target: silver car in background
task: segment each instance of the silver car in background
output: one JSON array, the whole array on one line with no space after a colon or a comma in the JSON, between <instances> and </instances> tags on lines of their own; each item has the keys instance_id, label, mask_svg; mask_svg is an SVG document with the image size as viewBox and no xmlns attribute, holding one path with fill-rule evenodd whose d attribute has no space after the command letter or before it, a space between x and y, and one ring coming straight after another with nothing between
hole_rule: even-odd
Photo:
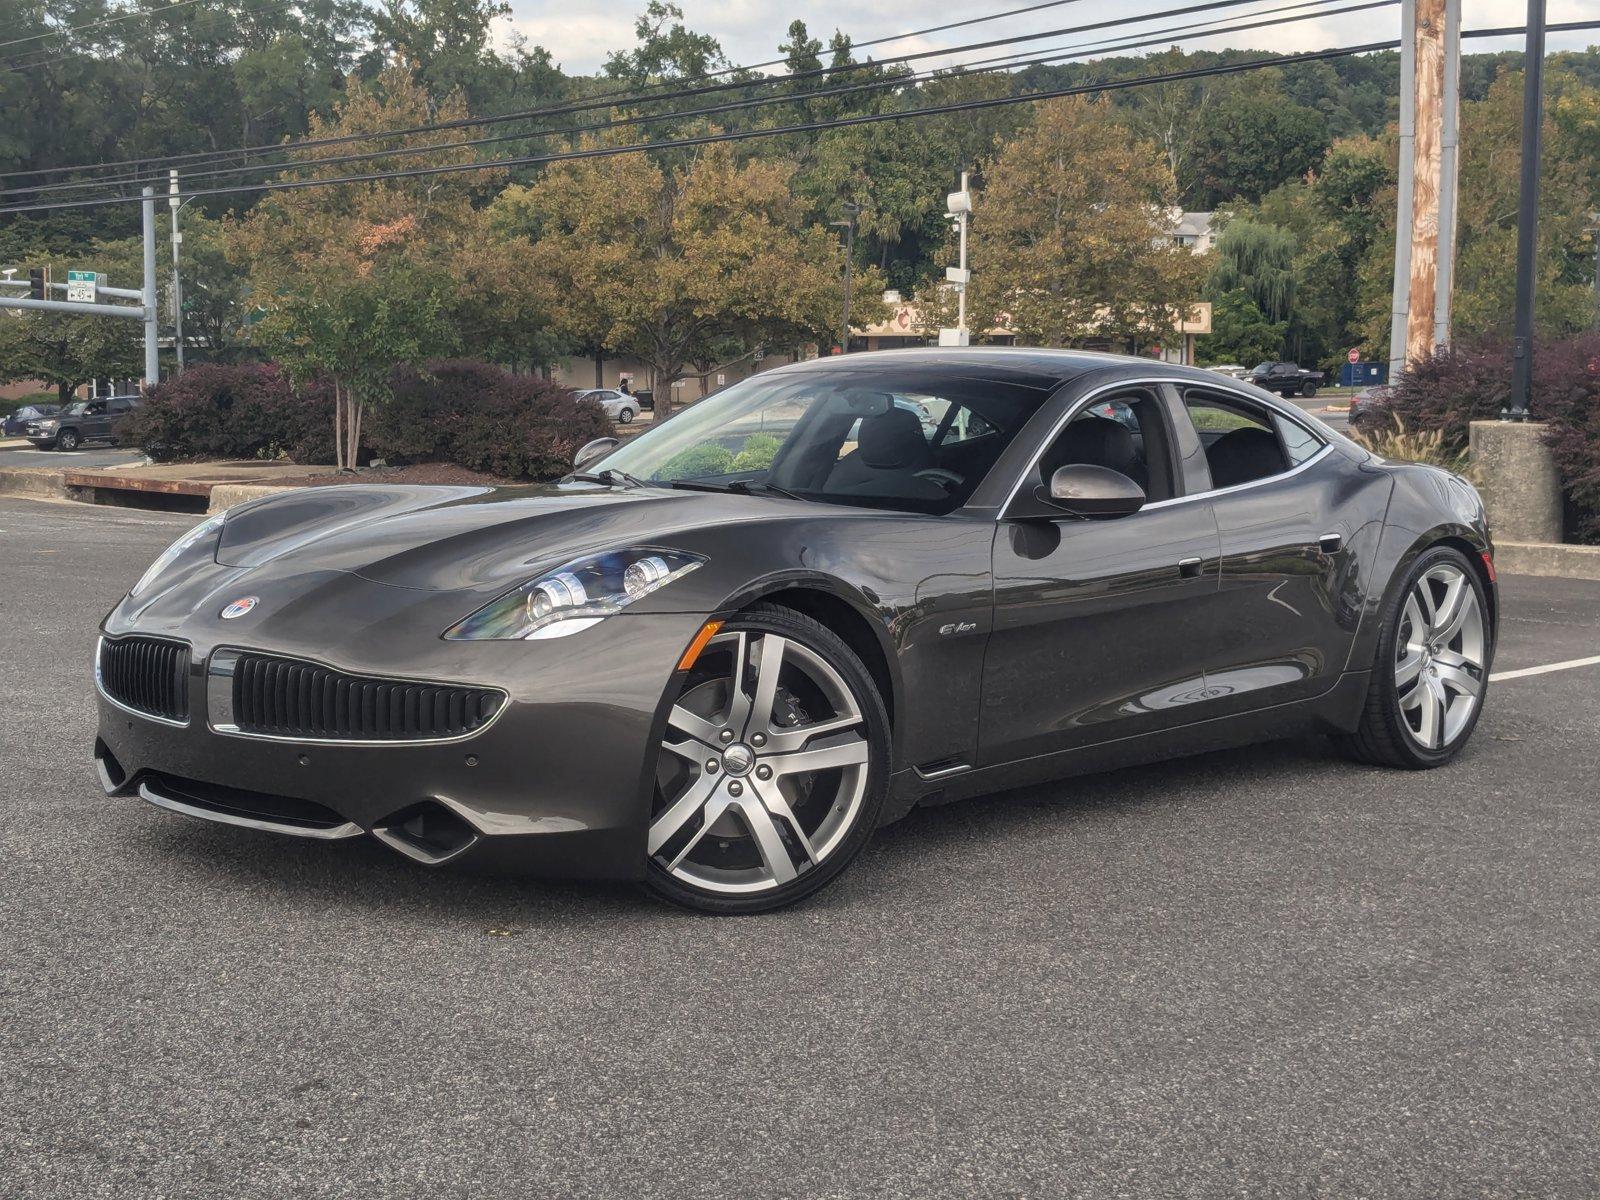
<instances>
[{"instance_id":1,"label":"silver car in background","mask_svg":"<svg viewBox=\"0 0 1600 1200\"><path fill-rule=\"evenodd\" d=\"M582 390L576 394L579 400L588 399L599 403L606 415L619 424L629 424L638 417L642 408L636 397L615 389L598 388Z\"/></svg>"}]
</instances>

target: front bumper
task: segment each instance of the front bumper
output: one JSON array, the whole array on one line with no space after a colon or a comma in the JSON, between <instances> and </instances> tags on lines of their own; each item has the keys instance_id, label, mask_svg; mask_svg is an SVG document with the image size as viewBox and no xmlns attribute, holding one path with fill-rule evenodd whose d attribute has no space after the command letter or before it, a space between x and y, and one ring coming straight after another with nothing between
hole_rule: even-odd
<instances>
[{"instance_id":1,"label":"front bumper","mask_svg":"<svg viewBox=\"0 0 1600 1200\"><path fill-rule=\"evenodd\" d=\"M703 620L692 614L621 615L571 638L531 643L450 644L459 661L447 682L502 688L510 698L490 724L463 738L434 743L341 743L249 736L219 731L208 722L208 662L219 647L190 636L189 721L180 725L128 710L101 692L95 758L102 785L109 795L138 795L167 810L244 828L333 841L369 835L424 865L459 863L557 877L627 879L642 876L655 756L665 718L665 700L678 658ZM372 660L338 662L325 653L315 657L345 670L373 670ZM253 644L251 649L306 658L307 648Z\"/></svg>"},{"instance_id":2,"label":"front bumper","mask_svg":"<svg viewBox=\"0 0 1600 1200\"><path fill-rule=\"evenodd\" d=\"M43 434L27 434L26 438L35 448L46 449L52 448L56 444L57 436L53 432L47 435Z\"/></svg>"}]
</instances>

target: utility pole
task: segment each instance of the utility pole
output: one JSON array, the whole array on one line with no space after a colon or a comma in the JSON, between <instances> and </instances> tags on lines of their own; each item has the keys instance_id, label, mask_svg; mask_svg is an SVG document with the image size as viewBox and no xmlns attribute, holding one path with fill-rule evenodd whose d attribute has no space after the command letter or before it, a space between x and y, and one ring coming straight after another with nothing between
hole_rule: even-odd
<instances>
[{"instance_id":1,"label":"utility pole","mask_svg":"<svg viewBox=\"0 0 1600 1200\"><path fill-rule=\"evenodd\" d=\"M862 208L858 203L848 202L842 206L847 215L847 220L830 222L831 226L844 228L846 232L844 275L844 294L840 354L849 353L850 331L850 315L852 303L853 279L853 249L857 218Z\"/></svg>"},{"instance_id":2,"label":"utility pole","mask_svg":"<svg viewBox=\"0 0 1600 1200\"><path fill-rule=\"evenodd\" d=\"M1434 347L1446 347L1452 342L1453 283L1458 225L1461 39L1462 20L1461 0L1445 0L1444 34L1445 50L1441 126L1441 151L1438 223L1438 260L1433 341Z\"/></svg>"},{"instance_id":3,"label":"utility pole","mask_svg":"<svg viewBox=\"0 0 1600 1200\"><path fill-rule=\"evenodd\" d=\"M966 323L966 296L971 274L968 265L968 227L973 204L969 186L969 172L962 171L958 191L947 195L947 213L957 226L958 236L958 266L946 268L946 280L955 287L958 299L957 324L954 329L940 329L939 346L966 346L971 342Z\"/></svg>"},{"instance_id":4,"label":"utility pole","mask_svg":"<svg viewBox=\"0 0 1600 1200\"><path fill-rule=\"evenodd\" d=\"M1440 243L1440 220L1442 145L1442 105L1445 82L1445 0L1414 0L1415 23L1408 35L1413 41L1415 89L1410 273L1404 354L1407 365L1414 363L1433 352Z\"/></svg>"},{"instance_id":5,"label":"utility pole","mask_svg":"<svg viewBox=\"0 0 1600 1200\"><path fill-rule=\"evenodd\" d=\"M1527 420L1532 378L1539 177L1542 145L1542 79L1545 37L1546 0L1528 0L1524 65L1525 77L1518 224L1514 338L1511 389L1508 407L1501 418L1512 422Z\"/></svg>"},{"instance_id":6,"label":"utility pole","mask_svg":"<svg viewBox=\"0 0 1600 1200\"><path fill-rule=\"evenodd\" d=\"M1397 206L1388 377L1391 383L1397 380L1406 365L1405 351L1410 298L1413 201L1414 148L1416 133L1416 50L1415 33L1417 0L1402 0L1401 19L1401 57L1399 90Z\"/></svg>"},{"instance_id":7,"label":"utility pole","mask_svg":"<svg viewBox=\"0 0 1600 1200\"><path fill-rule=\"evenodd\" d=\"M179 372L183 371L185 351L183 328L183 303L180 270L180 251L182 236L179 226L179 211L181 207L178 171L172 168L169 173L169 193L168 202L171 214L172 297L176 367Z\"/></svg>"}]
</instances>

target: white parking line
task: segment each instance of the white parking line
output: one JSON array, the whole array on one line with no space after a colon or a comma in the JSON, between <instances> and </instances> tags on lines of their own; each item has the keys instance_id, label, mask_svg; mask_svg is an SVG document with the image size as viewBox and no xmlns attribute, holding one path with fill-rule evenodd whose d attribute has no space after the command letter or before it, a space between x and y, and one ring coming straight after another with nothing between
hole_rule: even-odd
<instances>
[{"instance_id":1,"label":"white parking line","mask_svg":"<svg viewBox=\"0 0 1600 1200\"><path fill-rule=\"evenodd\" d=\"M1544 674L1559 671L1600 664L1600 656L1589 657L1501 672L1491 673L1490 680L1497 682Z\"/></svg>"}]
</instances>

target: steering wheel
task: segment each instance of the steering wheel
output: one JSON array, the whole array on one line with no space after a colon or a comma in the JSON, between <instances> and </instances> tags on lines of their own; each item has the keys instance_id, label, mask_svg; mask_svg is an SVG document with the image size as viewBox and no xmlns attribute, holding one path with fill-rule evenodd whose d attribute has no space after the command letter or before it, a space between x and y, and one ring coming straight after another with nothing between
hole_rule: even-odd
<instances>
[{"instance_id":1,"label":"steering wheel","mask_svg":"<svg viewBox=\"0 0 1600 1200\"><path fill-rule=\"evenodd\" d=\"M946 492L952 492L964 484L964 477L956 472L942 468L933 467L915 471L913 475L918 478L924 478L936 483L945 488Z\"/></svg>"}]
</instances>

